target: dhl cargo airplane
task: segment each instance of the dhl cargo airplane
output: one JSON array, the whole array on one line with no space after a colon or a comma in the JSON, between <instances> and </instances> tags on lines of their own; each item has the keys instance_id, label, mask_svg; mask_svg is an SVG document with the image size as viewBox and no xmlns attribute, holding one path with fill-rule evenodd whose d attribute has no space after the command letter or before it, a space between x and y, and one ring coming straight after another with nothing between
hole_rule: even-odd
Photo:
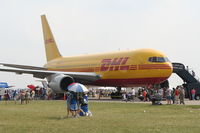
<instances>
[{"instance_id":1,"label":"dhl cargo airplane","mask_svg":"<svg viewBox=\"0 0 200 133\"><path fill-rule=\"evenodd\" d=\"M66 90L67 86L73 82L79 82L87 85L106 86L122 87L135 86L141 86L158 84L168 79L172 73L172 65L166 56L162 53L158 51L150 49L131 50L97 54L85 55L66 57L62 57L58 49L52 33L48 23L44 14L41 17L43 30L44 40L46 53L47 63L42 67L29 66L12 64L0 63L0 64L10 68L0 68L0 71L13 72L20 74L26 73L27 74L31 74L37 78L46 78L50 86L54 91L59 92Z\"/></svg>"}]
</instances>

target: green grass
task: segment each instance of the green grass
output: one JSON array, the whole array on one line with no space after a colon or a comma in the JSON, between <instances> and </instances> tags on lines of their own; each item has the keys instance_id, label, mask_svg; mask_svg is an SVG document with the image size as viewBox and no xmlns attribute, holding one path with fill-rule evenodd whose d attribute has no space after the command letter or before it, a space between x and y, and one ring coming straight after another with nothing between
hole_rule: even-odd
<instances>
[{"instance_id":1,"label":"green grass","mask_svg":"<svg viewBox=\"0 0 200 133\"><path fill-rule=\"evenodd\" d=\"M93 117L68 118L64 118L66 115L66 108L65 101L34 101L27 105L23 105L17 104L15 106L13 102L9 102L6 106L1 100L0 105L0 133L65 133L63 132L70 133L200 133L200 106L188 106L190 105L183 106L171 105L153 106L149 104L116 103L112 103L90 102L89 106L93 114Z\"/></svg>"}]
</instances>

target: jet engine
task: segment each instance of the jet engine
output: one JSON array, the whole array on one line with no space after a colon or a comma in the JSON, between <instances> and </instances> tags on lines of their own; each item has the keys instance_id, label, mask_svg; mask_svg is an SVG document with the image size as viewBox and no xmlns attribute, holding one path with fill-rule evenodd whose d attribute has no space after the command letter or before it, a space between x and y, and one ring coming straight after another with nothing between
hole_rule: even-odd
<instances>
[{"instance_id":1,"label":"jet engine","mask_svg":"<svg viewBox=\"0 0 200 133\"><path fill-rule=\"evenodd\" d=\"M61 74L54 74L48 77L47 78L49 85L50 88L55 92L60 92L67 91L67 87L72 83L74 82L74 81L73 77L67 75Z\"/></svg>"}]
</instances>

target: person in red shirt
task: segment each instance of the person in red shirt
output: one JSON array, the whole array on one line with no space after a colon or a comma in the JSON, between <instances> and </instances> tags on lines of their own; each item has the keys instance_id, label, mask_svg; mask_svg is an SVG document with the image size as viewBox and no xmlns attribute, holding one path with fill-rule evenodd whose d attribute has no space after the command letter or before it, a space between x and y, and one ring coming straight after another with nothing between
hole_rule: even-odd
<instances>
[{"instance_id":1,"label":"person in red shirt","mask_svg":"<svg viewBox=\"0 0 200 133\"><path fill-rule=\"evenodd\" d=\"M191 90L192 100L195 100L196 90L194 88Z\"/></svg>"},{"instance_id":2,"label":"person in red shirt","mask_svg":"<svg viewBox=\"0 0 200 133\"><path fill-rule=\"evenodd\" d=\"M178 104L179 100L179 87L176 87L175 92L175 104Z\"/></svg>"},{"instance_id":3,"label":"person in red shirt","mask_svg":"<svg viewBox=\"0 0 200 133\"><path fill-rule=\"evenodd\" d=\"M145 89L143 92L144 101L147 101L147 91Z\"/></svg>"}]
</instances>

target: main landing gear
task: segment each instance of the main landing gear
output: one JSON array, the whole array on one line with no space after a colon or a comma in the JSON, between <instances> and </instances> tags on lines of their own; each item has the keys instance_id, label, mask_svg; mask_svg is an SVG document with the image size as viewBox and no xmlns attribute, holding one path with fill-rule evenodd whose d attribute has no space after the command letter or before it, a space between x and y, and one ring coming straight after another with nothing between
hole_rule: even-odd
<instances>
[{"instance_id":1,"label":"main landing gear","mask_svg":"<svg viewBox=\"0 0 200 133\"><path fill-rule=\"evenodd\" d=\"M111 99L121 99L122 98L121 87L116 87L117 91L118 92L112 92L111 95Z\"/></svg>"}]
</instances>

